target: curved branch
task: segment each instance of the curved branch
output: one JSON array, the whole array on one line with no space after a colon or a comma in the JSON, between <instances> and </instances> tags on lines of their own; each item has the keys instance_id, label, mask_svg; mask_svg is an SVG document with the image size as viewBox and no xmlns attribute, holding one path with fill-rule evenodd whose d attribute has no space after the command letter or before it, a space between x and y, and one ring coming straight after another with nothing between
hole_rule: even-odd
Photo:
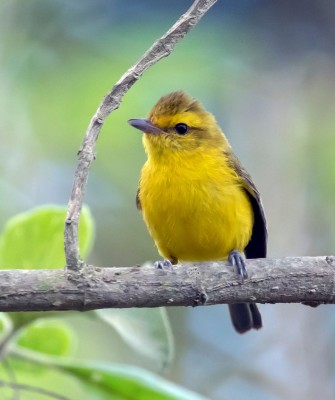
<instances>
[{"instance_id":1,"label":"curved branch","mask_svg":"<svg viewBox=\"0 0 335 400\"><path fill-rule=\"evenodd\" d=\"M95 145L99 135L102 126L107 116L114 110L118 108L124 95L147 69L172 52L175 46L214 4L218 0L196 0L186 13L180 17L176 23L158 40L154 43L148 51L142 56L140 60L127 71L104 98L98 109L92 118L86 132L86 134L78 154L78 163L75 175L75 178L68 206L67 215L65 223L64 243L67 268L72 269L79 269L81 263L79 259L78 228L84 193L87 182L89 168L95 156Z\"/></svg>"},{"instance_id":2,"label":"curved branch","mask_svg":"<svg viewBox=\"0 0 335 400\"><path fill-rule=\"evenodd\" d=\"M102 308L156 307L165 306L196 306L216 304L244 302L269 303L305 303L311 305L335 303L335 259L332 255L318 257L294 257L278 259L268 259L246 260L249 277L242 284L238 276L226 262L197 263L178 265L166 270L158 270L151 266L135 267L116 267L104 268L85 265L80 271L64 270L0 270L0 311L30 311L75 310L83 311Z\"/></svg>"}]
</instances>

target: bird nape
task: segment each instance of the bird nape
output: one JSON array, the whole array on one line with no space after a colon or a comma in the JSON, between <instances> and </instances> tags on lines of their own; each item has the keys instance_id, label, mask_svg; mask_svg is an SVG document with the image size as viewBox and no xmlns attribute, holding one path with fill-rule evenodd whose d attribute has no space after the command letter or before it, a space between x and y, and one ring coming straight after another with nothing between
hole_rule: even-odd
<instances>
[{"instance_id":1,"label":"bird nape","mask_svg":"<svg viewBox=\"0 0 335 400\"><path fill-rule=\"evenodd\" d=\"M251 178L232 151L230 144L211 113L207 112L197 100L191 98L181 91L176 91L160 98L149 114L147 119L132 119L127 122L143 132L143 143L148 158L142 169L136 200L137 206L142 212L144 220L161 256L175 264L182 261L196 262L218 260L228 260L236 269L242 280L247 278L243 252L247 258L266 258L267 236L266 221L259 193ZM251 329L258 329L262 327L261 315L255 303L237 303L228 305L233 325L237 332L243 333Z\"/></svg>"}]
</instances>

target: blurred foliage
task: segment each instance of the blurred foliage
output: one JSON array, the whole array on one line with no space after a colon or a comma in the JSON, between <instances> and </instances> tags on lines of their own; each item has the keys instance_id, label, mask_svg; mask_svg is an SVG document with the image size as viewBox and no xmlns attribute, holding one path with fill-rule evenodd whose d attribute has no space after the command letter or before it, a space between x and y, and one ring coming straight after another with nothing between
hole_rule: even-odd
<instances>
[{"instance_id":1,"label":"blurred foliage","mask_svg":"<svg viewBox=\"0 0 335 400\"><path fill-rule=\"evenodd\" d=\"M188 399L200 400L201 396L191 393L141 369L107 363L95 364L76 361L74 350L80 336L58 312L58 318L50 318L54 313L44 313L41 319L39 313L21 313L1 314L1 335L2 361L4 368L4 375L0 390L2 396L7 395L11 392L22 399L41 399L47 396L57 398L57 395L64 395L69 398L91 399L93 395L95 399L155 399L159 400ZM65 213L65 209L54 206L47 206L28 211L11 219L6 225L1 237L0 258L7 269L15 267L15 263L27 269L42 268L57 267L61 266L54 260L60 260L64 257L61 243ZM93 314L115 329L134 350L153 360L162 368L166 368L171 362L173 347L171 331L168 318L164 309L100 310ZM81 254L85 255L92 244L93 232L93 222L89 209L84 207L80 223ZM71 382L73 374L80 384ZM56 367L62 372L55 374L52 369ZM35 379L30 378L33 369ZM25 258L19 250L24 250ZM93 313L86 313L87 318Z\"/></svg>"},{"instance_id":2,"label":"blurred foliage","mask_svg":"<svg viewBox=\"0 0 335 400\"><path fill-rule=\"evenodd\" d=\"M70 356L73 351L75 335L63 320L59 319L51 319L39 318L31 323L28 328L24 327L17 333L15 341L18 346L52 356Z\"/></svg>"},{"instance_id":3,"label":"blurred foliage","mask_svg":"<svg viewBox=\"0 0 335 400\"><path fill-rule=\"evenodd\" d=\"M101 319L117 331L126 343L139 353L151 359L153 363L157 364L157 368L162 371L172 364L174 353L173 337L168 317L165 308L159 308L151 309L143 308L141 309L133 308L131 309L100 309L95 312Z\"/></svg>"},{"instance_id":4,"label":"blurred foliage","mask_svg":"<svg viewBox=\"0 0 335 400\"><path fill-rule=\"evenodd\" d=\"M273 256L331 254L335 233L332 217L335 212L334 102L335 90L335 3L326 0L294 2L290 1L244 0L237 2L225 0L218 3L177 47L173 54L150 69L126 95L121 106L106 122L99 138L96 161L91 170L85 201L89 204L96 223L96 242L89 259L96 265L133 265L156 259L158 255L134 205L134 200L140 168L145 158L139 134L127 126L126 119L145 116L160 95L181 88L201 100L216 116L240 159L252 175L262 194L269 224L269 254ZM103 96L132 64L175 20L192 2L143 0L139 2L112 0L69 2L65 0L3 0L0 4L0 136L0 219L4 225L11 216L41 204L66 204L72 183L77 151L89 121ZM192 310L171 309L169 313L176 342L176 360L164 375L213 399L305 399L332 399L335 391L333 337L335 322L331 306L311 309L297 305L262 306L264 330L239 337L231 329L225 307L209 307ZM157 364L136 354L104 323L74 313L65 319L79 335L75 357L127 363L153 370L157 369ZM49 380L60 381L57 370Z\"/></svg>"},{"instance_id":5,"label":"blurred foliage","mask_svg":"<svg viewBox=\"0 0 335 400\"><path fill-rule=\"evenodd\" d=\"M20 214L10 219L6 224L0 237L0 269L11 269L15 268L26 269L44 269L61 268L66 265L64 251L63 252L64 242L64 223L66 216L66 207L44 206ZM88 254L93 244L94 230L94 223L88 207L83 206L79 227L80 254L85 258Z\"/></svg>"}]
</instances>

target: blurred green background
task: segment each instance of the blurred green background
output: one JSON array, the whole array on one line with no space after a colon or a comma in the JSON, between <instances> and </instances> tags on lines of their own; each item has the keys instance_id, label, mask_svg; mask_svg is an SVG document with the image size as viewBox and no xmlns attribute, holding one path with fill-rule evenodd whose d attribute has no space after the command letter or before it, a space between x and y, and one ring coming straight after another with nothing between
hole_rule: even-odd
<instances>
[{"instance_id":1,"label":"blurred green background","mask_svg":"<svg viewBox=\"0 0 335 400\"><path fill-rule=\"evenodd\" d=\"M335 156L335 3L327 0L277 1L262 0L224 1L220 0L169 56L150 69L126 95L120 107L105 123L97 147L97 158L91 170L85 201L90 207L96 222L96 243L89 260L97 266L128 266L159 258L157 252L135 207L135 196L140 170L145 158L140 134L127 125L127 119L145 116L160 96L174 90L182 89L198 99L214 113L240 159L253 177L262 195L269 226L269 256L332 254L335 237ZM70 0L0 0L0 220L2 224L11 216L35 206L47 203L67 204L76 165L76 155L87 126L102 98L120 77L159 36L163 34L188 7L192 1ZM163 376L213 399L333 399L335 388L335 356L333 348L335 329L334 306L324 306L314 309L298 305L262 305L264 329L238 337L231 326L225 306L192 309L172 308L168 310L176 343L176 359ZM82 339L78 351L81 357L126 362L160 372L155 365L133 353L119 338L96 321L89 323L79 315L74 318L76 327L82 328Z\"/></svg>"}]
</instances>

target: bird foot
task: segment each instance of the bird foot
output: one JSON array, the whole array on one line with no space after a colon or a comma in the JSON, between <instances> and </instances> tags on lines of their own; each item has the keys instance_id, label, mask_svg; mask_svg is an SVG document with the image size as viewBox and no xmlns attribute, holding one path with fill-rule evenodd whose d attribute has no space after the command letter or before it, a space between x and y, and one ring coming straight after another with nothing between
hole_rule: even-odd
<instances>
[{"instance_id":1,"label":"bird foot","mask_svg":"<svg viewBox=\"0 0 335 400\"><path fill-rule=\"evenodd\" d=\"M244 258L239 251L235 250L233 250L229 253L228 260L232 266L236 268L237 272L241 278L243 284L244 279L248 279L248 275L246 269L245 262Z\"/></svg>"},{"instance_id":2,"label":"bird foot","mask_svg":"<svg viewBox=\"0 0 335 400\"><path fill-rule=\"evenodd\" d=\"M165 259L161 261L157 261L154 263L154 267L157 269L166 270L172 270L173 265L170 260L166 259Z\"/></svg>"}]
</instances>

